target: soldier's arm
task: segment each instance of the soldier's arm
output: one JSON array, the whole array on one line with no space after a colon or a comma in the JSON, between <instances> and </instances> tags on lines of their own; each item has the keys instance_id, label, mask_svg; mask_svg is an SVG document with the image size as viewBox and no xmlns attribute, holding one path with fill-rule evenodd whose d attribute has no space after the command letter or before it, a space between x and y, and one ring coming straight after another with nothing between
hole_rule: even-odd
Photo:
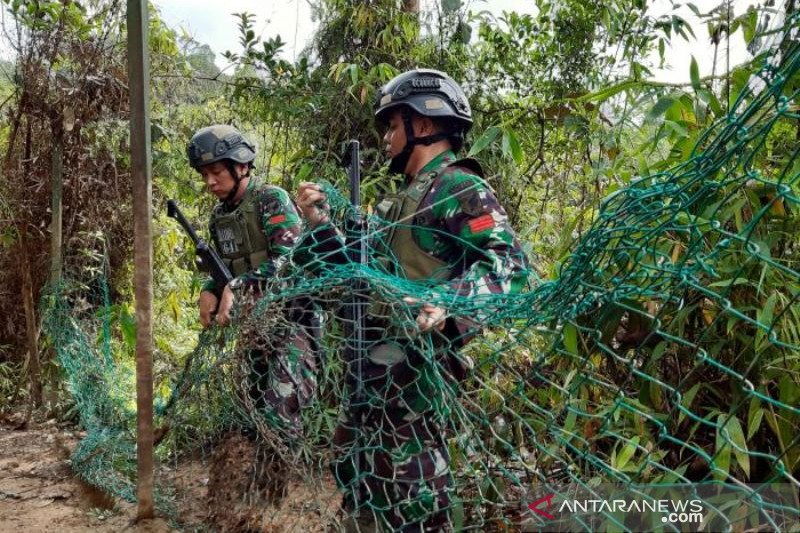
<instances>
[{"instance_id":1,"label":"soldier's arm","mask_svg":"<svg viewBox=\"0 0 800 533\"><path fill-rule=\"evenodd\" d=\"M199 309L200 321L203 328L209 327L212 323L213 316L217 309L221 291L217 289L216 283L212 277L208 275L201 284L201 288L197 303Z\"/></svg>"},{"instance_id":2,"label":"soldier's arm","mask_svg":"<svg viewBox=\"0 0 800 533\"><path fill-rule=\"evenodd\" d=\"M240 276L245 284L254 283L270 278L276 271L281 258L287 254L298 241L301 230L300 216L287 192L278 187L265 187L256 192L257 198L258 211L263 231L269 244L268 257L252 272L246 273Z\"/></svg>"},{"instance_id":3,"label":"soldier's arm","mask_svg":"<svg viewBox=\"0 0 800 533\"><path fill-rule=\"evenodd\" d=\"M296 262L315 273L329 265L343 265L349 262L346 252L344 240L339 231L331 223L323 223L305 234L298 247L294 258Z\"/></svg>"},{"instance_id":4,"label":"soldier's arm","mask_svg":"<svg viewBox=\"0 0 800 533\"><path fill-rule=\"evenodd\" d=\"M465 271L449 282L452 289L463 297L471 298L492 294L511 294L521 291L527 280L528 261L509 223L508 216L493 192L484 181L475 175L460 172L451 182L450 186L441 189L434 200L439 203L438 214L447 230L456 240L468 260L469 265ZM475 322L469 320L450 319L446 327L448 337L465 339L478 328Z\"/></svg>"},{"instance_id":5,"label":"soldier's arm","mask_svg":"<svg viewBox=\"0 0 800 533\"><path fill-rule=\"evenodd\" d=\"M312 272L317 272L327 264L345 264L347 260L344 247L344 240L336 228L331 224L327 209L327 197L318 184L310 182L302 182L298 188L296 200L301 215L305 220L309 230L303 237L294 256L294 260Z\"/></svg>"}]
</instances>

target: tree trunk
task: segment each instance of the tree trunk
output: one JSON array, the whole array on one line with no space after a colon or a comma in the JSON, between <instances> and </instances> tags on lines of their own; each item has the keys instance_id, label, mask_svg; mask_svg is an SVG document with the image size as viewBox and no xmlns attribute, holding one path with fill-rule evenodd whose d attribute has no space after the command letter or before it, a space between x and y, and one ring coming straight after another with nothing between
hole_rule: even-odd
<instances>
[{"instance_id":1,"label":"tree trunk","mask_svg":"<svg viewBox=\"0 0 800 533\"><path fill-rule=\"evenodd\" d=\"M39 336L38 323L36 316L35 302L28 249L27 228L23 226L19 228L20 238L20 259L19 264L22 281L21 287L23 307L25 314L28 354L28 365L31 400L32 406L39 407L42 403L42 387L38 340Z\"/></svg>"},{"instance_id":2,"label":"tree trunk","mask_svg":"<svg viewBox=\"0 0 800 533\"><path fill-rule=\"evenodd\" d=\"M52 127L53 137L51 156L51 183L52 197L51 244L51 255L50 280L51 288L55 288L61 280L63 260L62 251L62 225L63 209L62 202L63 180L63 131L59 124Z\"/></svg>"},{"instance_id":3,"label":"tree trunk","mask_svg":"<svg viewBox=\"0 0 800 533\"><path fill-rule=\"evenodd\" d=\"M137 491L138 509L137 516L139 520L154 518L153 487L154 483L153 432L153 388L152 367L153 351L152 328L152 301L153 297L152 280L152 195L150 146L149 93L150 87L148 41L148 6L146 0L128 0L128 67L130 94L131 169L133 185L134 250L135 270L134 275L136 318L137 427Z\"/></svg>"},{"instance_id":4,"label":"tree trunk","mask_svg":"<svg viewBox=\"0 0 800 533\"><path fill-rule=\"evenodd\" d=\"M19 263L21 279L21 294L25 316L28 357L27 361L31 399L31 406L40 407L42 403L42 386L38 339L39 341L39 328L36 316L36 301L31 270L28 236L26 223L22 221L17 224L20 245ZM32 130L30 116L26 121L26 128L23 158L26 162L31 160L31 152Z\"/></svg>"}]
</instances>

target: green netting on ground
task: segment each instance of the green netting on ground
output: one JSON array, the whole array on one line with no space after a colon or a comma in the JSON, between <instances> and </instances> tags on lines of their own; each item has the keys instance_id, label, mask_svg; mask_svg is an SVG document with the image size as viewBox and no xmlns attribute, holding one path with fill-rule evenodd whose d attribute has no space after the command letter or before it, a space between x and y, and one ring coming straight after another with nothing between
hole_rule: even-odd
<instances>
[{"instance_id":1,"label":"green netting on ground","mask_svg":"<svg viewBox=\"0 0 800 533\"><path fill-rule=\"evenodd\" d=\"M366 263L358 262L336 236L319 248L298 246L257 299L240 298L234 327L205 331L169 395L158 401L156 426L165 434L157 450L163 461L176 461L198 448L211 449L226 432L238 432L262 451L254 463L251 491L267 490L262 475L307 481L321 509L337 484L344 511L318 515L320 526L377 523L389 529L419 530L419 522L444 519L454 529L490 530L553 527L557 523L527 508L539 498L577 488L596 494L604 483L640 495L643 486L695 483L695 487L733 486L738 497L719 502L699 488L692 494L704 502L708 529L746 528L758 523L776 529L798 521L800 480L800 227L800 142L789 158L773 158L769 134L779 124L798 128L798 75L800 52L792 24L725 118L709 129L687 161L666 172L643 177L605 199L595 221L560 266L555 280L543 281L530 269L521 292L506 294L487 289L465 297L456 285L408 280L394 274L395 261L382 245L392 225L352 208L344 196L328 185L333 222L344 229L354 219L365 220ZM75 468L85 479L124 498L134 498L135 398L131 364L113 360L106 315L75 312L78 290L67 287L50 301L47 329L68 376L88 436L72 459ZM439 335L419 332L414 320L423 301L445 308L452 318L470 320L484 329L460 350ZM577 515L563 528L636 529L623 514L606 509L589 518ZM275 392L297 402L277 412L264 397ZM158 500L166 507L174 495L165 479ZM352 319L357 305L368 309L361 328ZM662 521L637 528L682 529ZM783 498L766 496L768 490L783 491Z\"/></svg>"}]
</instances>

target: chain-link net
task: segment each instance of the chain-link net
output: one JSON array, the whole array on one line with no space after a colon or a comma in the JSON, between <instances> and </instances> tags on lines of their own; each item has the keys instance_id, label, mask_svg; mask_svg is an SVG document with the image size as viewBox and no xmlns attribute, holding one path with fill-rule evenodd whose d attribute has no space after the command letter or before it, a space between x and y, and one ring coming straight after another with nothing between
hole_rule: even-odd
<instances>
[{"instance_id":1,"label":"chain-link net","mask_svg":"<svg viewBox=\"0 0 800 533\"><path fill-rule=\"evenodd\" d=\"M236 517L227 527L323 529L328 526L416 531L444 529L513 530L552 527L595 529L682 529L666 523L630 525L641 517L602 507L590 520L579 513L567 518L528 507L548 495L564 496L567 486L597 494L602 483L636 495L642 486L685 484L735 487L737 497L721 503L698 490L707 529L784 528L797 523L800 462L800 252L798 239L800 144L782 153L773 146L775 128L798 128L798 73L800 54L795 27L788 31L723 119L706 132L687 161L663 173L642 177L604 200L598 216L550 281L543 281L521 261L512 267L497 256L480 273L493 275L491 283L454 284L438 278L414 280L403 275L389 242L403 229L416 231L416 217L391 222L353 207L334 187L326 186L333 225L309 232L258 295L240 293L233 327L205 331L171 390L156 406L160 458L175 471L196 448L213 449L209 489L210 504ZM79 314L73 294L68 289L51 301L47 325L89 434L73 457L74 469L89 481L123 498L134 499L134 385L131 363L113 360L106 315ZM423 331L416 319L427 303L446 310L445 328ZM293 479L302 481L302 521L279 505ZM161 478L159 501L167 508L182 484L173 473ZM473 264L483 251L464 240L451 264ZM210 488L225 479L231 492ZM781 499L765 495L784 488Z\"/></svg>"}]
</instances>

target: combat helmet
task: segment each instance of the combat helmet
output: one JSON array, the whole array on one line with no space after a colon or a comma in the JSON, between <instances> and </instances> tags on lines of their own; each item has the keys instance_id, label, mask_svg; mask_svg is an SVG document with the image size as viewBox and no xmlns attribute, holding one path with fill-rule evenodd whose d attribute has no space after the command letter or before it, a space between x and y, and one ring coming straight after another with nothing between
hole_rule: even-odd
<instances>
[{"instance_id":1,"label":"combat helmet","mask_svg":"<svg viewBox=\"0 0 800 533\"><path fill-rule=\"evenodd\" d=\"M393 111L400 111L403 119L406 138L406 144L403 150L393 158L389 167L390 172L400 173L404 172L414 147L419 144L429 145L446 138L457 152L463 146L465 134L469 131L473 122L470 104L461 86L445 73L431 69L415 69L399 74L378 90L374 106L375 119L386 125ZM412 112L434 119L444 126L443 131L424 137L415 137L412 125Z\"/></svg>"},{"instance_id":2,"label":"combat helmet","mask_svg":"<svg viewBox=\"0 0 800 533\"><path fill-rule=\"evenodd\" d=\"M199 129L192 137L187 148L187 153L190 165L196 169L205 165L224 160L230 160L236 163L249 164L255 159L255 147L234 127L230 125L218 124Z\"/></svg>"},{"instance_id":3,"label":"combat helmet","mask_svg":"<svg viewBox=\"0 0 800 533\"><path fill-rule=\"evenodd\" d=\"M384 123L388 122L390 112L401 106L407 106L420 115L435 118L448 118L462 126L464 133L470 129L473 122L470 104L462 88L449 76L443 72L431 69L415 69L399 74L378 90L374 108L376 119Z\"/></svg>"},{"instance_id":4,"label":"combat helmet","mask_svg":"<svg viewBox=\"0 0 800 533\"><path fill-rule=\"evenodd\" d=\"M255 147L233 125L217 124L200 129L192 137L187 147L187 155L191 166L199 172L201 167L217 162L221 162L225 165L236 184L223 202L232 202L238 193L242 178L237 171L236 164L247 164L251 169L255 158ZM249 176L249 169L245 176Z\"/></svg>"}]
</instances>

